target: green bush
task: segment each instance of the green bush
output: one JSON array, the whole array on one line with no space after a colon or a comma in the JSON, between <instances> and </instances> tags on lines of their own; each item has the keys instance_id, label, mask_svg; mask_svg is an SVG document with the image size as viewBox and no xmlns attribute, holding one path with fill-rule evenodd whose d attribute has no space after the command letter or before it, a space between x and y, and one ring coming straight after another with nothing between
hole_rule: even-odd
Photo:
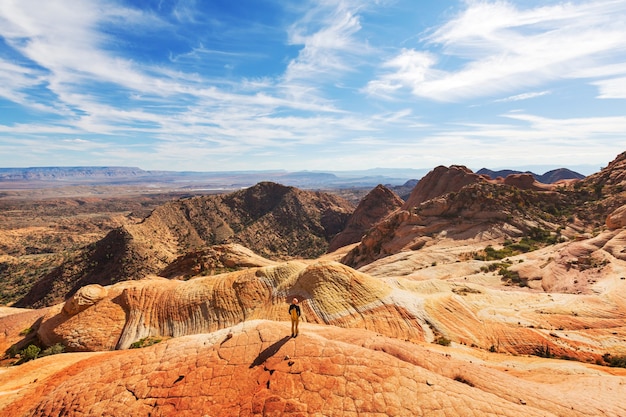
<instances>
[{"instance_id":1,"label":"green bush","mask_svg":"<svg viewBox=\"0 0 626 417\"><path fill-rule=\"evenodd\" d=\"M38 346L31 344L24 349L20 351L21 362L25 362L31 360L33 360L37 358L41 350Z\"/></svg>"},{"instance_id":2,"label":"green bush","mask_svg":"<svg viewBox=\"0 0 626 417\"><path fill-rule=\"evenodd\" d=\"M162 340L163 339L157 337L149 336L132 343L129 348L132 349L147 347L161 342Z\"/></svg>"},{"instance_id":3,"label":"green bush","mask_svg":"<svg viewBox=\"0 0 626 417\"><path fill-rule=\"evenodd\" d=\"M58 354L65 352L65 346L60 343L58 343L45 349L41 353L40 357L53 355Z\"/></svg>"},{"instance_id":4,"label":"green bush","mask_svg":"<svg viewBox=\"0 0 626 417\"><path fill-rule=\"evenodd\" d=\"M443 336L441 336L436 339L436 343L443 346L448 346L451 344L451 340Z\"/></svg>"}]
</instances>

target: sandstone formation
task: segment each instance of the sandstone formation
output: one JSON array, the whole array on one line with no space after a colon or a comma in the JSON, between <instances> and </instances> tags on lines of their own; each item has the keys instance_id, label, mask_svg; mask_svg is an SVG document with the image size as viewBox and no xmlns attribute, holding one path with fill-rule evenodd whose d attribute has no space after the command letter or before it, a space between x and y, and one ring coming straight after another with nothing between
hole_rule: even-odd
<instances>
[{"instance_id":1,"label":"sandstone formation","mask_svg":"<svg viewBox=\"0 0 626 417\"><path fill-rule=\"evenodd\" d=\"M483 177L476 174L464 166L454 165L450 167L438 166L418 182L414 189L402 208L406 210L412 207L415 207L426 201L445 194L458 191L466 185L487 180Z\"/></svg>"},{"instance_id":2,"label":"sandstone formation","mask_svg":"<svg viewBox=\"0 0 626 417\"><path fill-rule=\"evenodd\" d=\"M544 361L540 366L533 360L491 354L478 357L470 350L456 352L439 349L434 346L388 338L363 330L348 330L305 323L298 338L288 338L288 323L258 321L249 321L221 331L172 339L143 349L74 357L70 354L54 368L42 358L42 373L35 373L31 367L24 366L18 379L14 369L0 374L0 414L15 416L87 415L132 416L346 416L545 416L618 416L626 414L626 406L621 399L626 381L626 372L609 373L606 369L580 364L565 368L557 361Z\"/></svg>"},{"instance_id":3,"label":"sandstone formation","mask_svg":"<svg viewBox=\"0 0 626 417\"><path fill-rule=\"evenodd\" d=\"M336 262L320 262L309 264L295 261L262 268L254 268L215 276L199 277L185 281L169 280L156 278L122 282L107 288L105 297L89 308L82 310L74 308L83 293L100 293L100 286L86 286L65 303L50 308L38 329L38 336L47 347L59 343L74 351L95 351L127 348L133 343L147 337L175 337L216 331L250 319L266 319L279 320L287 318L286 305L296 295L302 300L303 319L308 322L371 329L383 334L404 339L423 340L424 315L418 301L407 302L395 295L391 286Z\"/></svg>"},{"instance_id":4,"label":"sandstone formation","mask_svg":"<svg viewBox=\"0 0 626 417\"><path fill-rule=\"evenodd\" d=\"M504 178L503 183L509 185L516 187L520 189L529 190L545 191L555 189L552 185L547 184L543 184L539 182L530 174L513 174Z\"/></svg>"},{"instance_id":5,"label":"sandstone formation","mask_svg":"<svg viewBox=\"0 0 626 417\"><path fill-rule=\"evenodd\" d=\"M551 222L550 215L537 207L537 195L531 192L523 192L516 188L505 185L492 184L455 167L450 169L450 174L439 169L438 175L455 178L462 172L461 182L475 180L457 191L426 200L413 207L407 206L408 201L403 207L372 227L362 239L359 245L353 249L343 258L342 262L355 268L361 267L384 257L405 251L416 251L441 237L446 237L460 240L473 238L486 241L490 239L521 236L527 231L538 226L553 230L557 229L558 225ZM542 197L546 201L554 200L549 204L557 204L558 195ZM420 193L414 192L410 201L420 201L422 198ZM436 183L436 176L428 180Z\"/></svg>"},{"instance_id":6,"label":"sandstone formation","mask_svg":"<svg viewBox=\"0 0 626 417\"><path fill-rule=\"evenodd\" d=\"M626 227L626 204L618 208L607 216L606 224L607 228L612 230Z\"/></svg>"},{"instance_id":7,"label":"sandstone formation","mask_svg":"<svg viewBox=\"0 0 626 417\"><path fill-rule=\"evenodd\" d=\"M332 252L344 246L354 243L359 242L363 236L369 229L388 215L402 206L403 202L395 193L382 185L378 185L360 201L358 205L348 220L345 229L334 237L329 244L328 252Z\"/></svg>"},{"instance_id":8,"label":"sandstone formation","mask_svg":"<svg viewBox=\"0 0 626 417\"><path fill-rule=\"evenodd\" d=\"M155 277L138 281L127 281L108 287L106 296L89 308L73 314L74 309L63 306L76 304L76 295L65 303L49 308L38 329L38 337L48 346L59 343L74 351L95 351L128 348L132 344L148 337L173 337L217 331L244 321L257 319L286 320L286 305L293 296L300 297L304 321L346 328L362 328L402 340L435 342L441 338L485 350L532 355L547 349L555 356L590 362L602 361L604 353L626 354L626 299L623 295L626 288L626 261L622 252L626 231L606 233L587 240L565 243L553 249L540 250L511 258L510 269L516 272L526 284L525 288L513 289L487 266L498 262L458 262L477 245L469 239L464 245L445 239L431 242L418 251L407 252L381 259L358 271L336 262L310 262L294 261L211 276L199 276L186 281L171 280ZM511 306L526 306L522 310Z\"/></svg>"},{"instance_id":9,"label":"sandstone formation","mask_svg":"<svg viewBox=\"0 0 626 417\"><path fill-rule=\"evenodd\" d=\"M257 255L249 249L237 244L225 244L212 246L208 248L189 252L179 257L162 270L158 275L167 278L173 278L182 279L200 275L214 275L231 270L273 265L275 262Z\"/></svg>"}]
</instances>

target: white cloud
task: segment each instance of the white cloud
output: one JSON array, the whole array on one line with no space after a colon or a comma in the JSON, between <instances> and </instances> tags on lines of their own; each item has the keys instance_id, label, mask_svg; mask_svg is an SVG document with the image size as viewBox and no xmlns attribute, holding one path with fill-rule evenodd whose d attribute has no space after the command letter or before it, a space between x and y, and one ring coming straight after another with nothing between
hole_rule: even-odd
<instances>
[{"instance_id":1,"label":"white cloud","mask_svg":"<svg viewBox=\"0 0 626 417\"><path fill-rule=\"evenodd\" d=\"M284 76L286 81L318 79L322 75L335 75L353 71L354 57L363 54L369 49L366 44L360 42L354 35L361 29L359 18L355 13L358 6L345 1L331 2L321 1L318 6L313 8L301 19L289 28L289 43L302 46L298 56L289 63Z\"/></svg>"},{"instance_id":2,"label":"white cloud","mask_svg":"<svg viewBox=\"0 0 626 417\"><path fill-rule=\"evenodd\" d=\"M626 58L626 27L622 24L626 15L626 1L598 1L578 4L568 3L531 9L520 9L505 1L469 1L465 10L455 18L432 32L422 41L431 50L404 49L384 63L381 69L382 75L368 84L368 92L386 95L395 90L407 89L415 96L441 101L458 101L470 98L506 93L560 79L575 77L581 72L592 73L595 67L604 67L614 61ZM461 64L457 68L450 67L450 57ZM441 48L438 59L433 56L437 47Z\"/></svg>"},{"instance_id":3,"label":"white cloud","mask_svg":"<svg viewBox=\"0 0 626 417\"><path fill-rule=\"evenodd\" d=\"M539 91L541 92L536 92L524 93L508 97L501 99L495 100L495 102L512 102L517 101L526 100L547 95L551 94L551 91Z\"/></svg>"},{"instance_id":4,"label":"white cloud","mask_svg":"<svg viewBox=\"0 0 626 417\"><path fill-rule=\"evenodd\" d=\"M599 93L599 98L614 99L626 99L626 75L625 77L615 78L597 81L592 83L598 87Z\"/></svg>"}]
</instances>

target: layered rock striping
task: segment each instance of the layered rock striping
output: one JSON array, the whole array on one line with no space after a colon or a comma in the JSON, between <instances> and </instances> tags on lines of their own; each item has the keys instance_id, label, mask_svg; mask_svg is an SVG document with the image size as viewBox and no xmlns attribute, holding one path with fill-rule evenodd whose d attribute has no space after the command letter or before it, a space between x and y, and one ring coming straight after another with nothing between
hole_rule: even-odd
<instances>
[{"instance_id":1,"label":"layered rock striping","mask_svg":"<svg viewBox=\"0 0 626 417\"><path fill-rule=\"evenodd\" d=\"M581 364L565 369L556 361L542 363L540 368L531 360L494 354L475 356L469 351L450 354L433 346L387 338L366 330L346 329L305 323L298 338L287 338L288 324L255 320L212 333L171 339L146 348L122 352L108 352L93 356L74 357L70 354L53 369L47 369L42 379L16 382L14 371L0 377L0 389L7 387L20 390L20 395L0 394L0 412L4 415L49 416L53 415L166 416L347 416L351 415L380 416L539 416L548 417L564 415L576 417L603 415L617 417L626 413L626 409L619 395L626 381L625 373L611 374L599 368ZM22 375L32 378L32 369L22 369Z\"/></svg>"}]
</instances>

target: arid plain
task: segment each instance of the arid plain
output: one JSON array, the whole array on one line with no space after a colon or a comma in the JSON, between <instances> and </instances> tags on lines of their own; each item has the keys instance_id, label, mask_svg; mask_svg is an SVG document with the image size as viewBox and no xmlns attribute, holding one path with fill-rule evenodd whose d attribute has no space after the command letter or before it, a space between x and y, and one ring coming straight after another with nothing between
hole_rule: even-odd
<instances>
[{"instance_id":1,"label":"arid plain","mask_svg":"<svg viewBox=\"0 0 626 417\"><path fill-rule=\"evenodd\" d=\"M5 353L0 371L0 416L467 416L626 416L626 369L626 156L624 152L597 173L581 179L541 183L527 173L495 178L477 174L462 166L436 167L404 195L382 185L369 189L313 191L267 182L229 192L182 193L146 193L118 186L56 189L3 191L0 236L2 292L0 350ZM287 308L293 296L302 299L301 335L291 339Z\"/></svg>"}]
</instances>

